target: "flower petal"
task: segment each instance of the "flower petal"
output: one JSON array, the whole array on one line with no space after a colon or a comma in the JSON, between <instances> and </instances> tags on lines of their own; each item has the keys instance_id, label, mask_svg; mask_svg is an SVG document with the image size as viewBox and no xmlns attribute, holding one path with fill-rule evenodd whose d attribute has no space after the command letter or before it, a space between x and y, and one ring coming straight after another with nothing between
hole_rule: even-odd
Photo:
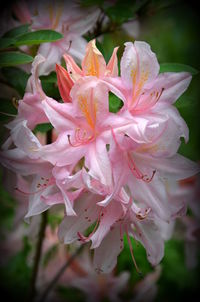
<instances>
[{"instance_id":1,"label":"flower petal","mask_svg":"<svg viewBox=\"0 0 200 302\"><path fill-rule=\"evenodd\" d=\"M79 78L83 76L83 72L82 71L79 67L75 62L71 56L67 54L64 54L63 57L65 61L67 69L68 72L73 82L76 82Z\"/></svg>"},{"instance_id":2,"label":"flower petal","mask_svg":"<svg viewBox=\"0 0 200 302\"><path fill-rule=\"evenodd\" d=\"M125 50L121 60L121 75L124 81L128 87L133 89L133 96L139 95L140 92L144 85L150 81L156 78L159 72L159 65L155 54L151 50L149 44L139 41L135 41L134 44L130 42L125 43Z\"/></svg>"},{"instance_id":3,"label":"flower petal","mask_svg":"<svg viewBox=\"0 0 200 302\"><path fill-rule=\"evenodd\" d=\"M156 265L160 262L164 255L164 242L162 238L158 227L154 222L154 221L143 220L142 222L138 223L134 223L135 226L137 231L132 233L132 236L134 236L136 240L140 241L145 248L147 252L147 257L151 264L155 266Z\"/></svg>"},{"instance_id":4,"label":"flower petal","mask_svg":"<svg viewBox=\"0 0 200 302\"><path fill-rule=\"evenodd\" d=\"M75 119L73 117L73 108L71 103L60 103L50 98L48 98L42 102L44 109L46 115L48 116L49 120L52 124L59 132L66 131L75 127L76 125Z\"/></svg>"},{"instance_id":5,"label":"flower petal","mask_svg":"<svg viewBox=\"0 0 200 302\"><path fill-rule=\"evenodd\" d=\"M77 233L79 232L82 233L95 221L98 216L98 210L96 206L96 201L95 203L96 196L91 194L86 193L75 202L74 209L77 215L78 216L69 216L71 217L66 216L61 223L59 227L58 234L60 240L65 243L69 244L73 242L77 239L79 238Z\"/></svg>"},{"instance_id":6,"label":"flower petal","mask_svg":"<svg viewBox=\"0 0 200 302\"><path fill-rule=\"evenodd\" d=\"M106 63L103 56L99 50L97 48L95 44L95 40L93 40L89 42L86 49L86 54L82 62L82 69L85 76L95 76L97 77L104 76L104 75L106 71Z\"/></svg>"},{"instance_id":7,"label":"flower petal","mask_svg":"<svg viewBox=\"0 0 200 302\"><path fill-rule=\"evenodd\" d=\"M60 65L56 64L56 69L58 85L59 91L63 101L66 102L71 102L70 91L73 85L73 83L67 71Z\"/></svg>"},{"instance_id":8,"label":"flower petal","mask_svg":"<svg viewBox=\"0 0 200 302\"><path fill-rule=\"evenodd\" d=\"M28 157L25 153L17 148L13 149L0 152L0 154L1 164L8 168L9 169L21 175L30 175L37 174L45 176L48 176L52 168L52 165L46 161L44 161L40 159L32 159Z\"/></svg>"},{"instance_id":9,"label":"flower petal","mask_svg":"<svg viewBox=\"0 0 200 302\"><path fill-rule=\"evenodd\" d=\"M97 179L103 184L109 187L110 186L112 185L112 173L111 166L107 151L105 142L101 139L97 139L94 143L89 146L88 151L85 156L85 164L88 168L89 170L89 174L96 179Z\"/></svg>"},{"instance_id":10,"label":"flower petal","mask_svg":"<svg viewBox=\"0 0 200 302\"><path fill-rule=\"evenodd\" d=\"M99 247L95 249L94 254L94 266L97 273L109 273L113 270L116 265L117 261L117 258L120 253L122 248L123 248L120 235L120 231L118 227L116 227L110 231L104 239Z\"/></svg>"},{"instance_id":11,"label":"flower petal","mask_svg":"<svg viewBox=\"0 0 200 302\"><path fill-rule=\"evenodd\" d=\"M98 228L91 238L92 242L92 244L91 248L98 248L104 238L108 233L110 231L110 227L122 216L123 212L123 210L120 203L115 200L113 200L107 207L102 210L102 213L100 217L100 223Z\"/></svg>"},{"instance_id":12,"label":"flower petal","mask_svg":"<svg viewBox=\"0 0 200 302\"><path fill-rule=\"evenodd\" d=\"M51 144L43 146L40 149L40 157L44 159L45 160L49 161L54 165L56 165L60 167L68 165L76 165L79 160L84 156L87 151L87 149L81 147L83 146L80 146L74 147L69 144L68 139L68 135L65 133L61 133L63 134L60 134L55 142Z\"/></svg>"},{"instance_id":13,"label":"flower petal","mask_svg":"<svg viewBox=\"0 0 200 302\"><path fill-rule=\"evenodd\" d=\"M113 51L112 55L107 65L106 70L106 74L107 76L116 77L118 76L118 65L117 52L119 47L115 47Z\"/></svg>"},{"instance_id":14,"label":"flower petal","mask_svg":"<svg viewBox=\"0 0 200 302\"><path fill-rule=\"evenodd\" d=\"M164 73L160 74L154 84L155 87L160 87L164 88L163 92L160 98L159 97L159 102L165 102L169 104L173 104L184 92L188 87L191 81L192 77L190 73L184 72L175 73L171 72L172 73L168 72L169 73Z\"/></svg>"}]
</instances>

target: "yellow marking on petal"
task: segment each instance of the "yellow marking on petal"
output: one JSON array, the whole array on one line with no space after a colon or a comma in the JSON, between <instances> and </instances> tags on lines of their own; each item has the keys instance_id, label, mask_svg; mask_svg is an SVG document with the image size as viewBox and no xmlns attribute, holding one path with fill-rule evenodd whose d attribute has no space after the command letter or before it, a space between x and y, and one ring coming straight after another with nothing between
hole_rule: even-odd
<instances>
[{"instance_id":1,"label":"yellow marking on petal","mask_svg":"<svg viewBox=\"0 0 200 302\"><path fill-rule=\"evenodd\" d=\"M52 5L53 4L49 4L48 8L50 20L52 25L52 29L54 29L55 30L58 25L60 18L62 13L63 5L60 4L60 5L54 8ZM55 21L54 18L54 9L56 14L55 15Z\"/></svg>"},{"instance_id":2,"label":"yellow marking on petal","mask_svg":"<svg viewBox=\"0 0 200 302\"><path fill-rule=\"evenodd\" d=\"M89 107L86 97L80 96L78 101L79 105L80 108L86 119L88 123L91 127L93 129L95 128L96 118L96 112L97 108L96 103L95 101L94 104L92 115L89 109Z\"/></svg>"},{"instance_id":3,"label":"yellow marking on petal","mask_svg":"<svg viewBox=\"0 0 200 302\"><path fill-rule=\"evenodd\" d=\"M59 6L56 12L56 18L53 25L53 30L54 28L55 30L58 25L62 12L62 6Z\"/></svg>"},{"instance_id":4,"label":"yellow marking on petal","mask_svg":"<svg viewBox=\"0 0 200 302\"><path fill-rule=\"evenodd\" d=\"M99 59L99 55L101 55L101 54L96 47L95 42L95 40L94 40L89 43L86 65L87 67L87 74L85 75L89 75L99 77L100 73Z\"/></svg>"},{"instance_id":5,"label":"yellow marking on petal","mask_svg":"<svg viewBox=\"0 0 200 302\"><path fill-rule=\"evenodd\" d=\"M159 150L160 148L156 143L155 145L149 146L147 146L145 145L138 148L137 149L138 152L146 152L144 153L149 152L155 152Z\"/></svg>"},{"instance_id":6,"label":"yellow marking on petal","mask_svg":"<svg viewBox=\"0 0 200 302\"><path fill-rule=\"evenodd\" d=\"M140 93L144 85L147 80L149 75L149 71L146 71L142 70L140 76L139 81L137 84L137 79L138 73L137 66L135 70L132 70L131 75L132 77L133 89L132 102L133 104Z\"/></svg>"}]
</instances>

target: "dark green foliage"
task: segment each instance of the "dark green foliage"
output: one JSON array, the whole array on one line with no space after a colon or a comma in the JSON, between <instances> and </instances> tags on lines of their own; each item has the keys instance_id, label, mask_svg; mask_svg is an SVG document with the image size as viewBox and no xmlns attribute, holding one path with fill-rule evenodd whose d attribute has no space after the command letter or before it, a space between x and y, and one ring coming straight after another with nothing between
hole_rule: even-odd
<instances>
[{"instance_id":1,"label":"dark green foliage","mask_svg":"<svg viewBox=\"0 0 200 302\"><path fill-rule=\"evenodd\" d=\"M27 82L28 79L30 75L28 74L23 70L19 68L15 67L8 67L6 68L2 68L2 73L11 87L15 88L19 93L22 98L24 94Z\"/></svg>"},{"instance_id":2,"label":"dark green foliage","mask_svg":"<svg viewBox=\"0 0 200 302\"><path fill-rule=\"evenodd\" d=\"M117 97L117 96L110 92L109 95L109 111L115 113L116 113L123 107L123 103L122 100Z\"/></svg>"}]
</instances>

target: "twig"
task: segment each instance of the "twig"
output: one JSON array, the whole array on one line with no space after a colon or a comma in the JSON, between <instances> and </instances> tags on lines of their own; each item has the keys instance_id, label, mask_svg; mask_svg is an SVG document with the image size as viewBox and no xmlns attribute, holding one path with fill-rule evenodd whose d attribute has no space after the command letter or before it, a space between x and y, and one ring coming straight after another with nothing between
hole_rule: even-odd
<instances>
[{"instance_id":1,"label":"twig","mask_svg":"<svg viewBox=\"0 0 200 302\"><path fill-rule=\"evenodd\" d=\"M36 281L38 273L39 265L41 256L42 246L43 241L45 233L45 229L47 224L47 211L45 211L42 215L40 227L36 249L36 253L35 254L33 267L32 274L30 282L30 287L27 302L33 302L36 294Z\"/></svg>"},{"instance_id":2,"label":"twig","mask_svg":"<svg viewBox=\"0 0 200 302\"><path fill-rule=\"evenodd\" d=\"M67 261L58 271L52 279L47 287L44 291L39 300L37 301L40 302L46 301L46 299L50 292L56 284L57 283L59 279L65 271L70 265L72 262L78 255L82 250L83 249L83 245L81 245L76 251Z\"/></svg>"}]
</instances>

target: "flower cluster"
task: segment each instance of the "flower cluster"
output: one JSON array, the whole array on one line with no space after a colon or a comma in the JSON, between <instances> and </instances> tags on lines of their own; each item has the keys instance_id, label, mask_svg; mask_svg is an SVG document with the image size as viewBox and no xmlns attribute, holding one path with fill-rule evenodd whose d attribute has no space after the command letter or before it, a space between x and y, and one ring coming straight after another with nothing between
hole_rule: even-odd
<instances>
[{"instance_id":1,"label":"flower cluster","mask_svg":"<svg viewBox=\"0 0 200 302\"><path fill-rule=\"evenodd\" d=\"M130 237L140 242L146 248L148 261L153 265L157 265L164 255L164 241L170 237L174 219L185 213L186 207L184 196L177 199L174 188L178 182L199 172L199 166L177 153L182 139L188 140L188 127L173 104L187 88L191 80L191 75L187 72L159 74L159 65L156 57L147 43L138 41L125 43L125 48L120 64L120 77L118 72L117 47L114 51L107 65L103 56L92 39L88 44L80 68L69 54L63 55L67 66L56 65L57 81L62 101L55 100L44 94L37 70L48 63L40 54L36 56L32 66L32 74L28 81L25 96L19 101L17 117L6 126L10 129L10 136L4 144L0 155L2 164L27 180L28 188L16 188L29 197L29 208L25 218L40 214L55 205L64 204L65 215L59 227L58 235L61 241L68 245L78 239L81 243L92 242L91 247L94 251L94 267L97 272L110 272L116 265L117 257L123 248L123 237L127 236L131 255L137 269ZM40 123L50 123L53 127L53 138L43 145L32 131ZM122 100L123 105L116 113L109 111L109 96L110 92ZM85 236L89 228L91 232Z\"/></svg>"}]
</instances>

